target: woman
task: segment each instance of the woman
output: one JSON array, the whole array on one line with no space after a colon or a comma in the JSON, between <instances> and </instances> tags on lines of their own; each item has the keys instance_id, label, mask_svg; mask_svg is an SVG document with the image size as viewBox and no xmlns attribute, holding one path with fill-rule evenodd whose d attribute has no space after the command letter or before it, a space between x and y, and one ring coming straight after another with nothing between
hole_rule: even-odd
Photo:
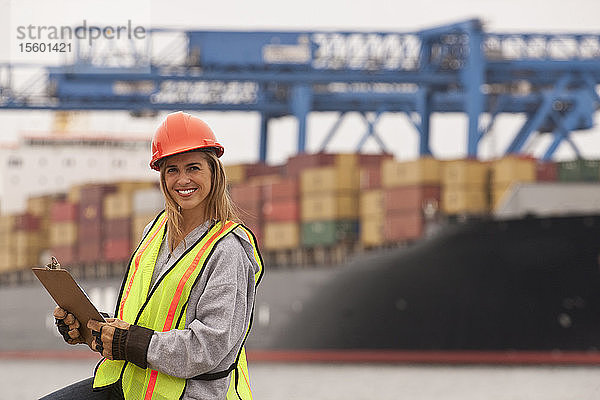
<instances>
[{"instance_id":1,"label":"woman","mask_svg":"<svg viewBox=\"0 0 600 400\"><path fill-rule=\"evenodd\" d=\"M90 346L92 350L100 352L104 358L98 365L94 377L80 382L49 395L46 399L252 399L243 345L250 329L256 287L262 275L262 263L254 235L239 223L227 192L224 169L219 159L224 150L208 126L202 120L182 112L168 115L155 134L152 143L151 169L160 170L160 185L165 198L165 211L146 227L142 241L133 255L119 295L114 318L106 322L90 321L87 326L95 337ZM78 321L64 310L57 308L55 314L59 330L70 344L82 343Z\"/></svg>"}]
</instances>

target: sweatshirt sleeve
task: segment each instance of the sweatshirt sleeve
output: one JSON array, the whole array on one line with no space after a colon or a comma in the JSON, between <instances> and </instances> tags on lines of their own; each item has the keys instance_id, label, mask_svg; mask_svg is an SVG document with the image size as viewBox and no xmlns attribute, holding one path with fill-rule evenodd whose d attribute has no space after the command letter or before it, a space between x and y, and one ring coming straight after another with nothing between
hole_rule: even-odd
<instances>
[{"instance_id":1,"label":"sweatshirt sleeve","mask_svg":"<svg viewBox=\"0 0 600 400\"><path fill-rule=\"evenodd\" d=\"M239 349L245 332L252 306L248 304L249 290L254 290L254 277L251 264L238 238L234 235L228 235L216 247L203 272L207 277L205 287L199 284L194 287L189 299L198 298L195 308L195 318L191 321L186 321L186 328L182 330L172 330L165 332L155 332L150 342L147 357L149 367L170 375L187 379L204 373L213 372L218 366L224 370L230 367L220 365L227 355ZM187 309L186 318L191 314Z\"/></svg>"}]
</instances>

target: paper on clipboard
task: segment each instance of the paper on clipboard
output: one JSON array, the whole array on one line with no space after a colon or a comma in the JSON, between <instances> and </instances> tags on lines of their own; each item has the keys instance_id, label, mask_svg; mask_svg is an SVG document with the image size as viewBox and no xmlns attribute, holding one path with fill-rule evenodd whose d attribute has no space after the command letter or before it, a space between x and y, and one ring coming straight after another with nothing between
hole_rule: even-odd
<instances>
[{"instance_id":1,"label":"paper on clipboard","mask_svg":"<svg viewBox=\"0 0 600 400\"><path fill-rule=\"evenodd\" d=\"M87 343L91 344L93 337L90 330L87 327L87 323L90 319L105 322L104 318L99 312L90 300L84 291L77 283L68 271L64 269L38 268L32 268L33 272L46 289L57 305L71 313L78 319L81 325L80 332Z\"/></svg>"}]
</instances>

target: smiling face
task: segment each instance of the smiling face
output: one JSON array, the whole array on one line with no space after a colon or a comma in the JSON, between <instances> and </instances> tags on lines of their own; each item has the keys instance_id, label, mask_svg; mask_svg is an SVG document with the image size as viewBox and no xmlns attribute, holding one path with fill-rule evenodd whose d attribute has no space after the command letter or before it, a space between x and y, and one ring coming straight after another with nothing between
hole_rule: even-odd
<instances>
[{"instance_id":1,"label":"smiling face","mask_svg":"<svg viewBox=\"0 0 600 400\"><path fill-rule=\"evenodd\" d=\"M186 217L191 217L204 218L206 209L206 201L212 186L212 172L204 154L201 152L188 152L168 157L166 161L164 177L167 190L170 195L181 208L182 214Z\"/></svg>"}]
</instances>

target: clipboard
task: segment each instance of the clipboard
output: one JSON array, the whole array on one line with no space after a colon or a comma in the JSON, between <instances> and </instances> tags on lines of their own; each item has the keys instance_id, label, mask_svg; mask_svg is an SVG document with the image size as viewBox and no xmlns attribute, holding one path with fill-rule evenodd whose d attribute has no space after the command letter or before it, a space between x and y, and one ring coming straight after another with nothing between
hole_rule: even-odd
<instances>
[{"instance_id":1,"label":"clipboard","mask_svg":"<svg viewBox=\"0 0 600 400\"><path fill-rule=\"evenodd\" d=\"M79 320L81 326L80 333L89 346L93 340L90 329L87 328L87 323L90 319L105 322L104 318L99 312L90 300L85 292L77 283L68 271L64 269L55 269L47 268L32 268L33 272L54 300L57 305L71 313Z\"/></svg>"}]
</instances>

